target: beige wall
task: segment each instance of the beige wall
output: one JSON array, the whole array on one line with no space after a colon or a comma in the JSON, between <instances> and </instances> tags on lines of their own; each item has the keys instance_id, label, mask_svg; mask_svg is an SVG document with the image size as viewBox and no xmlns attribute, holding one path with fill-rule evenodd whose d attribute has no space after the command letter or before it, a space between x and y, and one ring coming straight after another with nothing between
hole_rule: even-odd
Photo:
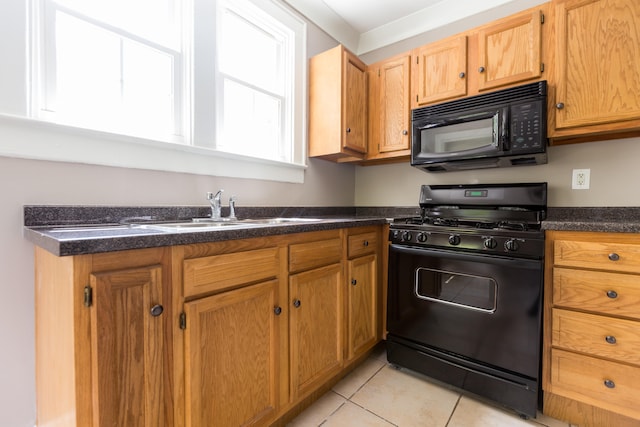
<instances>
[{"instance_id":1,"label":"beige wall","mask_svg":"<svg viewBox=\"0 0 640 427\"><path fill-rule=\"evenodd\" d=\"M439 173L427 173L412 167L408 163L365 167L357 167L356 174L355 205L360 206L415 206L418 201L420 184L500 183L507 182L549 182L548 204L555 207L572 206L640 206L640 192L636 187L636 183L640 182L640 138L626 139L548 147L549 162L545 165ZM571 190L572 169L591 169L590 190Z\"/></svg>"}]
</instances>

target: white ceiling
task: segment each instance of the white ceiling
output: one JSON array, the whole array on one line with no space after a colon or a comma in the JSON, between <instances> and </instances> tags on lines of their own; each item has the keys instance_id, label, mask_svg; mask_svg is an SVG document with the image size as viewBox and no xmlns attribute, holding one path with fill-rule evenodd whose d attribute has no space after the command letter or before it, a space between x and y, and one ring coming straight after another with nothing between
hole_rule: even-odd
<instances>
[{"instance_id":1,"label":"white ceiling","mask_svg":"<svg viewBox=\"0 0 640 427\"><path fill-rule=\"evenodd\" d=\"M495 11L498 16L501 10L511 13L541 4L548 0L284 0L289 4L353 52L360 55L408 38L440 28L450 24L482 13Z\"/></svg>"}]
</instances>

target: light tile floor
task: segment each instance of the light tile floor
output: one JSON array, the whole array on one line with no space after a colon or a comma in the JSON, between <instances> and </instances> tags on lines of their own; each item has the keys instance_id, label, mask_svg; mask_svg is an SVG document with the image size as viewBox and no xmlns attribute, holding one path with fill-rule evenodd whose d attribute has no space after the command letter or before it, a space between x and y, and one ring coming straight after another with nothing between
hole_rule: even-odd
<instances>
[{"instance_id":1,"label":"light tile floor","mask_svg":"<svg viewBox=\"0 0 640 427\"><path fill-rule=\"evenodd\" d=\"M570 427L568 423L556 420L539 413L535 419L523 420L516 414L503 409L480 398L472 397L440 383L430 381L423 376L404 369L398 370L387 363L384 348L379 348L369 358L305 411L289 423L289 427L394 427L540 427Z\"/></svg>"}]
</instances>

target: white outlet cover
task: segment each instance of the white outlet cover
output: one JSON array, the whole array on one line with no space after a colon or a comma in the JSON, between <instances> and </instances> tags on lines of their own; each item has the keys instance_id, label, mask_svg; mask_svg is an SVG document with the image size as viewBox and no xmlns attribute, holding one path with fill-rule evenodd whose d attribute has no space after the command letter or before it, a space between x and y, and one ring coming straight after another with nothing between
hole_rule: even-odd
<instances>
[{"instance_id":1,"label":"white outlet cover","mask_svg":"<svg viewBox=\"0 0 640 427\"><path fill-rule=\"evenodd\" d=\"M590 169L574 169L572 176L572 189L590 189Z\"/></svg>"}]
</instances>

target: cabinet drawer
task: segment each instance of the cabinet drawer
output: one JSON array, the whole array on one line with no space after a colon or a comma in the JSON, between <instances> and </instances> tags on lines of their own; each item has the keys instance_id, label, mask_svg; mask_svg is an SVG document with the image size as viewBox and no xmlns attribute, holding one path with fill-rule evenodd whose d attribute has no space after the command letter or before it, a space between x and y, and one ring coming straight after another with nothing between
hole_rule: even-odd
<instances>
[{"instance_id":1,"label":"cabinet drawer","mask_svg":"<svg viewBox=\"0 0 640 427\"><path fill-rule=\"evenodd\" d=\"M277 277L279 270L279 252L277 248L264 249L183 260L184 290L185 297L218 291L270 278Z\"/></svg>"},{"instance_id":2,"label":"cabinet drawer","mask_svg":"<svg viewBox=\"0 0 640 427\"><path fill-rule=\"evenodd\" d=\"M633 275L558 268L553 268L553 304L558 305L603 313L640 319L640 276Z\"/></svg>"},{"instance_id":3,"label":"cabinet drawer","mask_svg":"<svg viewBox=\"0 0 640 427\"><path fill-rule=\"evenodd\" d=\"M292 273L335 263L340 262L342 257L342 241L339 237L333 239L329 239L290 245L289 252L289 269Z\"/></svg>"},{"instance_id":4,"label":"cabinet drawer","mask_svg":"<svg viewBox=\"0 0 640 427\"><path fill-rule=\"evenodd\" d=\"M348 238L348 257L351 258L358 257L363 255L375 253L377 246L377 232L370 232L361 234L351 235Z\"/></svg>"},{"instance_id":5,"label":"cabinet drawer","mask_svg":"<svg viewBox=\"0 0 640 427\"><path fill-rule=\"evenodd\" d=\"M640 419L640 369L631 366L576 354L558 349L551 349L551 383L550 392L622 414L633 418ZM604 383L610 380L609 387Z\"/></svg>"},{"instance_id":6,"label":"cabinet drawer","mask_svg":"<svg viewBox=\"0 0 640 427\"><path fill-rule=\"evenodd\" d=\"M559 309L553 309L552 316L552 345L566 349L634 364L640 365L640 322L632 321Z\"/></svg>"},{"instance_id":7,"label":"cabinet drawer","mask_svg":"<svg viewBox=\"0 0 640 427\"><path fill-rule=\"evenodd\" d=\"M562 240L556 240L554 243L554 265L610 270L622 272L640 272L640 245L620 243L593 242Z\"/></svg>"}]
</instances>

